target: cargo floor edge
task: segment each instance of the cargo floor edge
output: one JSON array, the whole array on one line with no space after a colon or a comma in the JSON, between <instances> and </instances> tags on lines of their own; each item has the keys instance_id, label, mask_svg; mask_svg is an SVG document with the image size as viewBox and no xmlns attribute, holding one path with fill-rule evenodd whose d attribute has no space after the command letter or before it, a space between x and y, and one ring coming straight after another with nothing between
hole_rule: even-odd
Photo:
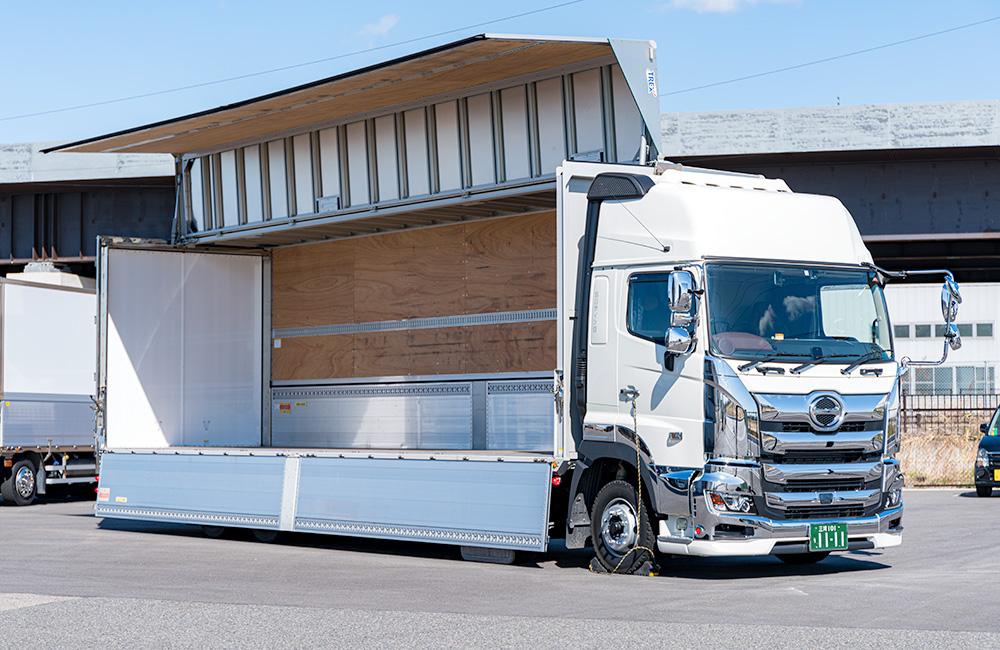
<instances>
[{"instance_id":1,"label":"cargo floor edge","mask_svg":"<svg viewBox=\"0 0 1000 650\"><path fill-rule=\"evenodd\" d=\"M552 466L540 456L532 462L504 462L500 460L380 458L300 455L291 453L263 455L140 453L104 453L95 514L99 517L332 534L528 551L546 551Z\"/></svg>"}]
</instances>

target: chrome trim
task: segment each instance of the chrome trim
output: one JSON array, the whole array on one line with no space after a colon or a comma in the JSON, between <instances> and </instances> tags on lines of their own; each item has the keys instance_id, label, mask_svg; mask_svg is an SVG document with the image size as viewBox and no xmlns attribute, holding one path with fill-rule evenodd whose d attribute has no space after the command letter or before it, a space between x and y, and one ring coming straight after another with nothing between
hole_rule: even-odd
<instances>
[{"instance_id":1,"label":"chrome trim","mask_svg":"<svg viewBox=\"0 0 1000 650\"><path fill-rule=\"evenodd\" d=\"M739 467L758 468L761 466L759 462L755 460L720 458L711 458L705 461L705 466L709 465L733 467Z\"/></svg>"},{"instance_id":2,"label":"chrome trim","mask_svg":"<svg viewBox=\"0 0 1000 650\"><path fill-rule=\"evenodd\" d=\"M800 520L780 521L757 515L750 515L734 513L719 513L717 517L727 523L737 523L762 529L769 532L791 537L803 536L808 537L809 533L809 527L814 524L822 524L843 523L848 525L848 535L852 536L882 532L881 525L891 519L901 514L904 506L899 506L868 517L856 517Z\"/></svg>"},{"instance_id":3,"label":"chrome trim","mask_svg":"<svg viewBox=\"0 0 1000 650\"><path fill-rule=\"evenodd\" d=\"M763 464L763 471L764 477L768 482L783 484L800 480L810 480L860 478L867 481L880 479L882 475L882 460L868 463L818 464Z\"/></svg>"},{"instance_id":4,"label":"chrome trim","mask_svg":"<svg viewBox=\"0 0 1000 650\"><path fill-rule=\"evenodd\" d=\"M875 503L879 500L881 492L879 488L866 490L809 492L772 492L765 495L767 505L772 508L783 510L789 507L806 506L829 506L860 505L867 506Z\"/></svg>"},{"instance_id":5,"label":"chrome trim","mask_svg":"<svg viewBox=\"0 0 1000 650\"><path fill-rule=\"evenodd\" d=\"M807 422L814 426L810 417L810 405L813 399L825 395L835 397L844 407L843 418L838 425L849 422L882 420L884 416L884 405L887 399L887 394L845 395L828 391L815 391L805 395L797 394L774 394L758 393L754 395L760 407L760 416L762 421L788 422Z\"/></svg>"},{"instance_id":6,"label":"chrome trim","mask_svg":"<svg viewBox=\"0 0 1000 650\"><path fill-rule=\"evenodd\" d=\"M856 450L866 452L873 452L882 451L884 446L884 435L882 431L838 432L832 435L828 434L817 434L810 432L785 432L763 431L761 435L763 450L769 454L783 455L790 451L814 451L818 453L835 451Z\"/></svg>"}]
</instances>

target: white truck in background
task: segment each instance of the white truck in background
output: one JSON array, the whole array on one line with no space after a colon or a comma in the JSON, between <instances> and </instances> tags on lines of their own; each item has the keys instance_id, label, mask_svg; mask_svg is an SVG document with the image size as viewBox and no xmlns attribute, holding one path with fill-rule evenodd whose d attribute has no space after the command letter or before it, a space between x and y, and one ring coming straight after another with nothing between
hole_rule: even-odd
<instances>
[{"instance_id":1,"label":"white truck in background","mask_svg":"<svg viewBox=\"0 0 1000 650\"><path fill-rule=\"evenodd\" d=\"M94 375L96 366L95 331L96 298L92 280L59 271L46 264L33 264L24 272L0 278L0 441L0 494L4 505L28 505L54 485L97 483L94 453Z\"/></svg>"}]
</instances>

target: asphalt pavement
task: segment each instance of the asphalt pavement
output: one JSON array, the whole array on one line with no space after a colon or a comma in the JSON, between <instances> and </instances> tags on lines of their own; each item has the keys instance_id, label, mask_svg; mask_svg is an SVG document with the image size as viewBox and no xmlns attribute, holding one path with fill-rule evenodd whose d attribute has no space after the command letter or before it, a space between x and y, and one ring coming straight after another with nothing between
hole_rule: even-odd
<instances>
[{"instance_id":1,"label":"asphalt pavement","mask_svg":"<svg viewBox=\"0 0 1000 650\"><path fill-rule=\"evenodd\" d=\"M657 577L600 576L587 571L589 554L557 548L508 566L463 562L452 547L293 534L266 545L238 532L222 539L206 539L197 527L94 519L88 501L56 500L26 508L0 507L0 647L180 647L558 647L639 645L686 647L959 648L1000 648L1000 496L983 500L964 490L907 490L904 542L900 548L839 554L811 567L788 567L774 558L722 559L677 558L667 561Z\"/></svg>"}]
</instances>

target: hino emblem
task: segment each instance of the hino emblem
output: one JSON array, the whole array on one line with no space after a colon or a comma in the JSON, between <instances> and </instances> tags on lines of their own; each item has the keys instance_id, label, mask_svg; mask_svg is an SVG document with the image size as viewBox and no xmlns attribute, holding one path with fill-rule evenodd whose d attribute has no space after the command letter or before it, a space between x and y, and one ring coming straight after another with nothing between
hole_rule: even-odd
<instances>
[{"instance_id":1,"label":"hino emblem","mask_svg":"<svg viewBox=\"0 0 1000 650\"><path fill-rule=\"evenodd\" d=\"M844 408L843 403L837 395L832 393L818 393L811 398L808 409L809 418L814 428L819 431L827 432L836 430L840 425L844 416Z\"/></svg>"}]
</instances>

